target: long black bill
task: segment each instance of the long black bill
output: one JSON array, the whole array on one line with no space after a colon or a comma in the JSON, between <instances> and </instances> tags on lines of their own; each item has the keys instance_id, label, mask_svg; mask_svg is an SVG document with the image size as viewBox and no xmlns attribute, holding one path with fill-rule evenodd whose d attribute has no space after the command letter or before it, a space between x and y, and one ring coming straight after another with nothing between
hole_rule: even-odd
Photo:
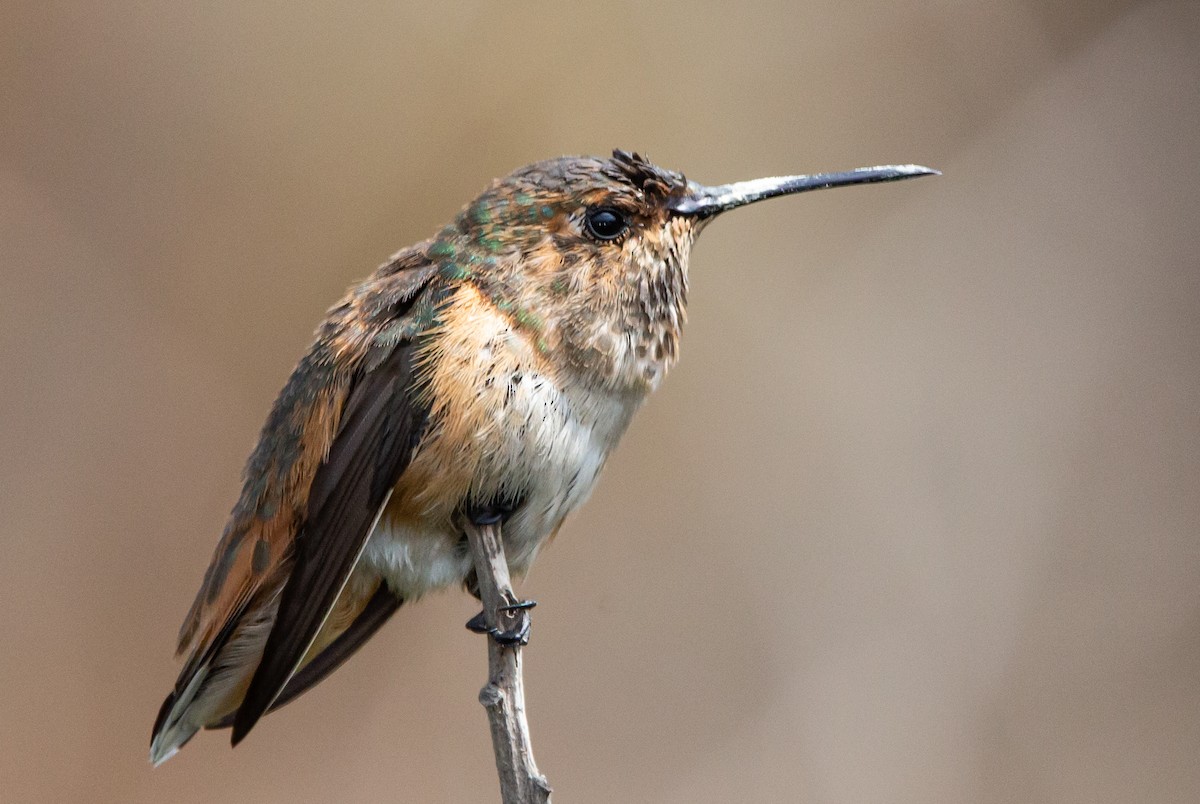
<instances>
[{"instance_id":1,"label":"long black bill","mask_svg":"<svg viewBox=\"0 0 1200 804\"><path fill-rule=\"evenodd\" d=\"M689 192L671 202L668 207L680 214L706 218L730 209L774 197L834 187L899 180L926 175L940 175L940 171L917 165L902 165L861 168L845 172L764 178L710 187L689 183Z\"/></svg>"}]
</instances>

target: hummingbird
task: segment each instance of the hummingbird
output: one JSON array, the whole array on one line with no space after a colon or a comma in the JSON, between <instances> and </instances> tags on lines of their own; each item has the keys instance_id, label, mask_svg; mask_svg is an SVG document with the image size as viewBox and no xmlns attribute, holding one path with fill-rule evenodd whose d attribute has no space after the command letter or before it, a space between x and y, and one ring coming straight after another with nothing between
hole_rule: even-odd
<instances>
[{"instance_id":1,"label":"hummingbird","mask_svg":"<svg viewBox=\"0 0 1200 804\"><path fill-rule=\"evenodd\" d=\"M271 409L244 471L242 489L177 640L184 665L154 724L149 758L156 766L171 757L202 728L230 728L236 746L262 717L321 681L378 631L404 603L458 584L479 595L465 531L467 523L499 522L511 574L521 578L567 517L584 502L635 412L677 360L687 298L689 253L698 234L719 214L761 200L823 188L904 179L938 172L916 165L863 168L846 172L764 178L715 186L701 185L632 153L616 149L610 158L566 157L535 163L496 180L433 237L399 251L331 308Z\"/></svg>"}]
</instances>

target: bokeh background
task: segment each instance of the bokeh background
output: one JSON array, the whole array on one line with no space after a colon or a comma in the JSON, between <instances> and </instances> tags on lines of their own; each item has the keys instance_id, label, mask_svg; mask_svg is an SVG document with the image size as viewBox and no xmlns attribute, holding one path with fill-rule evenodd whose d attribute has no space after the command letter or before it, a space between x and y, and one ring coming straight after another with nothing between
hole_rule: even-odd
<instances>
[{"instance_id":1,"label":"bokeh background","mask_svg":"<svg viewBox=\"0 0 1200 804\"><path fill-rule=\"evenodd\" d=\"M461 628L474 602L455 592L410 607L331 680L263 723L237 752L211 732L157 771L145 761L150 724L177 671L172 641L238 489L238 475L270 403L329 303L396 249L432 233L494 176L545 156L633 148L705 182L891 162L923 162L943 169L943 178L810 195L741 210L708 229L693 254L690 320L681 363L636 420L591 501L545 553L522 590L540 601L526 671L536 756L564 802L1193 802L1200 799L1200 13L1197 3L1010 0L873 2L523 4L59 3L5 1L0 40L0 798L6 802L476 802L498 798L485 718L475 699L485 675L484 643Z\"/></svg>"}]
</instances>

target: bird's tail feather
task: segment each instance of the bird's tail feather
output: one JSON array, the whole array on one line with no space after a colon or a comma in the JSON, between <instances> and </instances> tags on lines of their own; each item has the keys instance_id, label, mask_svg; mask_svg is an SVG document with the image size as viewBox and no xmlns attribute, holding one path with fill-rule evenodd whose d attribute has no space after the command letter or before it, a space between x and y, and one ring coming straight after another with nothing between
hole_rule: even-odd
<instances>
[{"instance_id":1,"label":"bird's tail feather","mask_svg":"<svg viewBox=\"0 0 1200 804\"><path fill-rule=\"evenodd\" d=\"M156 767L168 760L199 731L199 726L192 723L185 716L206 673L201 669L180 696L173 691L165 698L153 727L150 751L150 761Z\"/></svg>"}]
</instances>

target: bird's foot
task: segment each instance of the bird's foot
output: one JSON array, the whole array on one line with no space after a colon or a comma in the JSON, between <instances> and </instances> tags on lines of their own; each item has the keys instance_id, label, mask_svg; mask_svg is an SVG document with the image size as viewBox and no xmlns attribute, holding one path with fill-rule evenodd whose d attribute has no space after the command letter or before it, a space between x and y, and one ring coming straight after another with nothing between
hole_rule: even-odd
<instances>
[{"instance_id":1,"label":"bird's foot","mask_svg":"<svg viewBox=\"0 0 1200 804\"><path fill-rule=\"evenodd\" d=\"M501 622L494 626L488 626L485 611L481 611L466 623L466 628L474 633L490 635L499 645L507 646L528 644L531 627L531 618L528 610L537 605L536 601L526 600L504 605L498 608L498 615Z\"/></svg>"}]
</instances>

